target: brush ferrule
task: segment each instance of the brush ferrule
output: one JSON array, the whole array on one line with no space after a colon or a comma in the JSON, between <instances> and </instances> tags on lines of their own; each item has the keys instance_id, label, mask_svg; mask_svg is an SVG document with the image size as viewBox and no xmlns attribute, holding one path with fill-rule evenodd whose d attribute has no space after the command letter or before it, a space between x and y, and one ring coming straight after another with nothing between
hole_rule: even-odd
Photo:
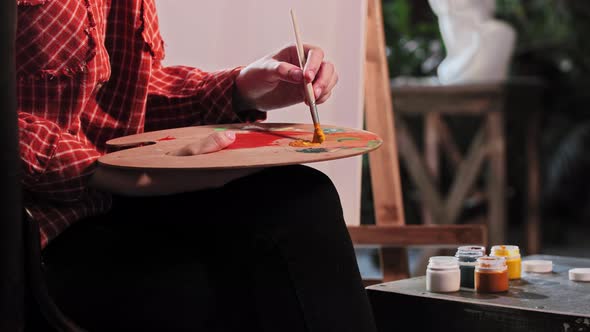
<instances>
[{"instance_id":1,"label":"brush ferrule","mask_svg":"<svg viewBox=\"0 0 590 332\"><path fill-rule=\"evenodd\" d=\"M309 107L314 125L318 125L320 123L317 106L315 103L311 103Z\"/></svg>"}]
</instances>

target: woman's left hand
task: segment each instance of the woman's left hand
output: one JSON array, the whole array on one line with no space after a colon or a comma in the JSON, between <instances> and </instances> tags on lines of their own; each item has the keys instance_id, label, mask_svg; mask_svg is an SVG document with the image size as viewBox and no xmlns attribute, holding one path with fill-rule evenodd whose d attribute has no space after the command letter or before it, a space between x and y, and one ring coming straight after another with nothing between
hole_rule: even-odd
<instances>
[{"instance_id":1,"label":"woman's left hand","mask_svg":"<svg viewBox=\"0 0 590 332\"><path fill-rule=\"evenodd\" d=\"M244 103L261 110L269 110L292 105L306 100L303 83L312 83L317 105L323 103L330 97L338 79L338 75L333 64L325 61L324 52L321 48L304 44L304 50L307 56L307 60L304 70L300 69L295 44L282 49L276 53L270 54L256 61L242 69L236 80L237 93Z\"/></svg>"}]
</instances>

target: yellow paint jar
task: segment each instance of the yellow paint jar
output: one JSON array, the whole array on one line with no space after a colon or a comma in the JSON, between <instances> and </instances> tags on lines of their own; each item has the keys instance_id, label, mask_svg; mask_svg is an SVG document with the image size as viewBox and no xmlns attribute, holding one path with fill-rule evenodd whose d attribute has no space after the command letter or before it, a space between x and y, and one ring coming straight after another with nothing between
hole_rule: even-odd
<instances>
[{"instance_id":1,"label":"yellow paint jar","mask_svg":"<svg viewBox=\"0 0 590 332\"><path fill-rule=\"evenodd\" d=\"M510 280L521 279L521 266L522 262L519 247L514 245L498 245L491 248L490 256L503 257L506 259L506 263L508 268L508 276Z\"/></svg>"}]
</instances>

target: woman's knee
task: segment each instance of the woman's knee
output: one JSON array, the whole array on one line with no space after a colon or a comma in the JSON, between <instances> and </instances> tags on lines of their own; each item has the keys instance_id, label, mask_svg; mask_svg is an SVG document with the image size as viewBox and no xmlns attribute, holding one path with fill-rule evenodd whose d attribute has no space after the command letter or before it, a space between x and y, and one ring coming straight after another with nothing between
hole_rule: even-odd
<instances>
[{"instance_id":1,"label":"woman's knee","mask_svg":"<svg viewBox=\"0 0 590 332\"><path fill-rule=\"evenodd\" d=\"M290 205L290 209L307 209L311 212L315 210L320 210L324 212L329 209L341 214L341 204L338 192L332 180L324 173L316 169L310 167L299 165L272 170L277 176L277 183L272 182L271 185L280 185L280 192L275 197L281 205Z\"/></svg>"},{"instance_id":2,"label":"woman's knee","mask_svg":"<svg viewBox=\"0 0 590 332\"><path fill-rule=\"evenodd\" d=\"M329 177L324 173L314 168L302 165L297 165L293 166L290 166L281 171L287 179L286 181L291 186L309 194L310 188L313 188L319 192L323 193L325 195L338 195L335 185Z\"/></svg>"},{"instance_id":3,"label":"woman's knee","mask_svg":"<svg viewBox=\"0 0 590 332\"><path fill-rule=\"evenodd\" d=\"M322 172L310 167L298 165L270 168L248 177L235 182L232 190L235 200L241 200L240 205L245 204L245 209L249 206L257 206L256 211L250 212L269 221L285 224L291 222L298 227L308 227L312 224L325 224L333 220L339 222L343 221L341 204L337 190L330 178Z\"/></svg>"},{"instance_id":4,"label":"woman's knee","mask_svg":"<svg viewBox=\"0 0 590 332\"><path fill-rule=\"evenodd\" d=\"M243 194L247 194L254 199L273 200L285 201L288 198L297 200L311 198L318 196L329 198L338 198L338 193L332 181L327 175L320 171L313 168L301 165L293 165L291 166L281 166L268 168L253 175L237 180L230 184L233 191L239 191Z\"/></svg>"}]
</instances>

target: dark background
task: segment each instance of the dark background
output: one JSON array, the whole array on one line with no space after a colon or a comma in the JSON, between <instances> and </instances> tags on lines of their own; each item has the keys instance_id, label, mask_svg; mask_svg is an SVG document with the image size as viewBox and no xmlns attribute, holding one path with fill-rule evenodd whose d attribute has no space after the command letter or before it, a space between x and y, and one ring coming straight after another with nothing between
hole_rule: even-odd
<instances>
[{"instance_id":1,"label":"dark background","mask_svg":"<svg viewBox=\"0 0 590 332\"><path fill-rule=\"evenodd\" d=\"M590 127L589 123L590 79L590 1L576 0L498 0L496 17L510 23L516 30L518 35L516 48L511 64L510 77L534 76L542 80L546 86L543 102L541 133L538 141L542 168L543 249L562 248L569 249L579 247L581 242L589 242L581 235L589 233L588 192L590 161ZM391 78L435 76L437 67L444 57L445 52L438 28L437 19L426 0L383 0L383 7L390 74ZM524 229L525 212L526 176L527 169L523 143L523 129L527 119L527 113L517 109L507 111L506 118L508 187L507 194L510 231L509 239L520 240ZM407 224L421 223L418 196L402 166L402 180ZM363 163L362 223L374 223L368 161L365 156ZM453 119L449 124L459 145L465 150L473 133L473 119ZM486 210L485 206L475 206L464 211L463 219ZM442 161L442 190L452 180ZM410 122L415 138L421 137L421 123Z\"/></svg>"}]
</instances>

